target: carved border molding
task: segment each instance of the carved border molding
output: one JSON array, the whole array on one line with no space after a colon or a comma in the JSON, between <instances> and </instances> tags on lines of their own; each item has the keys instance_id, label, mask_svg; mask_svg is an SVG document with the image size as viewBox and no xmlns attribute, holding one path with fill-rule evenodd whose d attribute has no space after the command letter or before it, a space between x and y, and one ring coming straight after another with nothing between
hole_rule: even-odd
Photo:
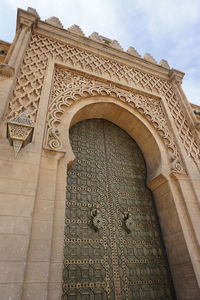
<instances>
[{"instance_id":1,"label":"carved border molding","mask_svg":"<svg viewBox=\"0 0 200 300\"><path fill-rule=\"evenodd\" d=\"M141 89L146 92L150 92L160 96L164 96L167 102L169 109L179 133L180 138L185 148L188 155L191 156L195 163L199 162L200 155L200 151L195 141L181 105L175 94L172 84L168 81L155 76L135 69L125 64L104 57L60 42L41 35L34 34L31 38L17 81L13 97L10 101L7 116L8 119L14 117L24 111L29 114L32 120L36 120L39 102L47 65L49 58L52 58L58 62L65 63L68 67L83 71L89 74L92 74L102 78L111 80L117 83L125 84L136 89Z\"/></svg>"},{"instance_id":2,"label":"carved border molding","mask_svg":"<svg viewBox=\"0 0 200 300\"><path fill-rule=\"evenodd\" d=\"M124 90L115 86L114 84L108 84L79 74L65 69L55 68L54 81L48 112L47 119L46 137L45 148L53 150L64 150L63 147L62 138L60 134L60 126L62 122L62 117L64 113L72 104L80 99L83 99L87 97L100 95L112 97L126 103L135 109L145 117L154 127L158 132L167 148L170 162L171 162L171 172L184 173L184 169L172 134L171 134L165 117L165 113L160 100L159 99L150 97Z\"/></svg>"}]
</instances>

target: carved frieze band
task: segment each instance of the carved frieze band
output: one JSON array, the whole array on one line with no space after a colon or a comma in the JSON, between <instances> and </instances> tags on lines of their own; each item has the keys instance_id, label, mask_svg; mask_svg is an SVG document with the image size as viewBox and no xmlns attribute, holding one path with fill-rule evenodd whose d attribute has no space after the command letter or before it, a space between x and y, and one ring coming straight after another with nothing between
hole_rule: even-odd
<instances>
[{"instance_id":1,"label":"carved frieze band","mask_svg":"<svg viewBox=\"0 0 200 300\"><path fill-rule=\"evenodd\" d=\"M90 96L94 96L98 95L114 97L128 104L137 110L147 118L158 131L168 149L169 157L171 164L171 171L176 172L183 172L183 168L177 148L172 135L169 130L166 120L164 111L160 99L149 97L121 89L112 84L105 83L89 78L68 70L56 68L54 78L54 87L52 91L48 113L47 122L46 147L55 150L61 150L63 146L60 134L60 125L62 121L62 116L69 106L76 101Z\"/></svg>"},{"instance_id":2,"label":"carved frieze band","mask_svg":"<svg viewBox=\"0 0 200 300\"><path fill-rule=\"evenodd\" d=\"M7 117L9 119L24 111L29 114L34 122L36 119L37 113L42 87L49 57L59 62L64 62L67 66L96 75L105 79L111 79L117 83L127 84L131 87L142 89L147 92L151 92L161 96L165 96L168 106L177 128L182 142L188 154L192 157L195 162L200 159L200 153L182 109L179 100L177 99L170 81L164 80L152 75L135 69L127 65L89 52L40 35L33 35L26 53L17 81L13 97L10 102ZM57 131L53 130L49 133L52 139L58 135Z\"/></svg>"}]
</instances>

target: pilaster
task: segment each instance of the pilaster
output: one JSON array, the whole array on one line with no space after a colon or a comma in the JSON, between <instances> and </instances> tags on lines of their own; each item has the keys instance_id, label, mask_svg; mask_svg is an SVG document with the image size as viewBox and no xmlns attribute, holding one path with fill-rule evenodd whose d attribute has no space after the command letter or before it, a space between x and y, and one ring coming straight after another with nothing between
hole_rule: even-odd
<instances>
[{"instance_id":1,"label":"pilaster","mask_svg":"<svg viewBox=\"0 0 200 300\"><path fill-rule=\"evenodd\" d=\"M65 154L61 152L47 151L43 151L41 161L38 181L37 194L34 207L30 236L30 240L26 263L22 297L23 300L30 299L30 300L41 299L45 300L49 299L48 294L48 289L50 281L50 270L56 266L60 269L55 273L60 275L60 279L59 284L61 285L63 254L64 219L65 209L65 193L57 189L57 174L59 161ZM56 243L57 248L56 254L52 257L52 247L55 247ZM53 229L56 225L56 237L53 233ZM53 284L57 283L54 272L54 277Z\"/></svg>"}]
</instances>

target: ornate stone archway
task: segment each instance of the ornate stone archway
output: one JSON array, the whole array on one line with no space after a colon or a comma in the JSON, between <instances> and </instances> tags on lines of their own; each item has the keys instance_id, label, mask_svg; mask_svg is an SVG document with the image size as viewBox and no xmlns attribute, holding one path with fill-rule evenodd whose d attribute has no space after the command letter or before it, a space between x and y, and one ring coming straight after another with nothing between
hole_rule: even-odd
<instances>
[{"instance_id":1,"label":"ornate stone archway","mask_svg":"<svg viewBox=\"0 0 200 300\"><path fill-rule=\"evenodd\" d=\"M184 173L184 168L173 136L170 131L162 101L159 97L152 97L138 93L134 91L126 90L118 87L113 84L109 84L95 80L74 72L59 68L56 68L54 78L54 87L52 93L47 117L46 140L45 144L46 148L54 150L63 150L63 148L59 130L60 125L62 122L62 116L65 112L72 104L80 99L89 98L87 97L104 96L114 98L123 103L127 103L130 107L135 109L147 119L160 135L168 151L169 160L171 163L171 172Z\"/></svg>"},{"instance_id":2,"label":"ornate stone archway","mask_svg":"<svg viewBox=\"0 0 200 300\"><path fill-rule=\"evenodd\" d=\"M2 117L0 143L1 181L0 190L2 194L1 207L3 248L1 252L4 280L2 293L6 298L58 300L61 294L63 255L64 221L66 189L66 169L74 159L68 136L69 127L81 120L92 118L105 118L122 128L136 140L144 155L148 170L148 185L153 192L172 271L176 290L179 299L189 300L200 299L200 239L199 224L200 216L199 193L199 173L200 167L198 123L181 88L182 72L169 68L166 63L159 65L153 60L139 57L135 51L124 52L116 42L107 45L101 40L95 39L96 34L88 38L78 29L64 30L57 18L51 18L45 22L41 21L34 8L27 11L19 10L17 22L17 34L6 59L4 68L12 70L11 74L2 74L0 83L2 100L0 104L0 113ZM7 125L11 119L16 120L22 112L31 124L31 137L23 145L16 158L7 138Z\"/></svg>"}]
</instances>

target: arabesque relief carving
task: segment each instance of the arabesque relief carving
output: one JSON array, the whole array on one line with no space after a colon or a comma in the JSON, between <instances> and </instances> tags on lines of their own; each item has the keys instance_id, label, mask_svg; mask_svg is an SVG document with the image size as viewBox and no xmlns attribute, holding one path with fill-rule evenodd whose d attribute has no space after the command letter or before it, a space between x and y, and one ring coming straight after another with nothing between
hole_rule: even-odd
<instances>
[{"instance_id":1,"label":"arabesque relief carving","mask_svg":"<svg viewBox=\"0 0 200 300\"><path fill-rule=\"evenodd\" d=\"M180 103L176 96L170 81L165 80L144 72L135 69L127 65L86 51L40 35L33 35L26 53L17 81L13 97L10 102L7 117L8 119L13 117L25 110L34 122L36 120L37 112L48 59L52 58L59 62L63 62L68 66L107 79L123 84L127 84L131 87L143 89L144 91L151 92L160 96L164 96L167 102L168 106L177 128L182 142L189 156L191 156L195 162L199 161L200 155L199 149L192 134ZM58 136L58 132L51 128L50 136ZM158 126L163 126L158 124Z\"/></svg>"},{"instance_id":2,"label":"arabesque relief carving","mask_svg":"<svg viewBox=\"0 0 200 300\"><path fill-rule=\"evenodd\" d=\"M183 168L177 148L172 135L169 131L161 101L158 99L138 94L118 88L113 84L104 83L61 68L56 68L54 78L54 87L52 91L47 119L46 147L55 150L62 150L62 142L60 138L59 131L60 125L62 121L62 115L70 105L79 99L88 97L89 96L93 96L100 95L113 97L127 103L131 106L136 109L148 119L157 130L162 138L168 150L171 163L171 172L183 172Z\"/></svg>"}]
</instances>

